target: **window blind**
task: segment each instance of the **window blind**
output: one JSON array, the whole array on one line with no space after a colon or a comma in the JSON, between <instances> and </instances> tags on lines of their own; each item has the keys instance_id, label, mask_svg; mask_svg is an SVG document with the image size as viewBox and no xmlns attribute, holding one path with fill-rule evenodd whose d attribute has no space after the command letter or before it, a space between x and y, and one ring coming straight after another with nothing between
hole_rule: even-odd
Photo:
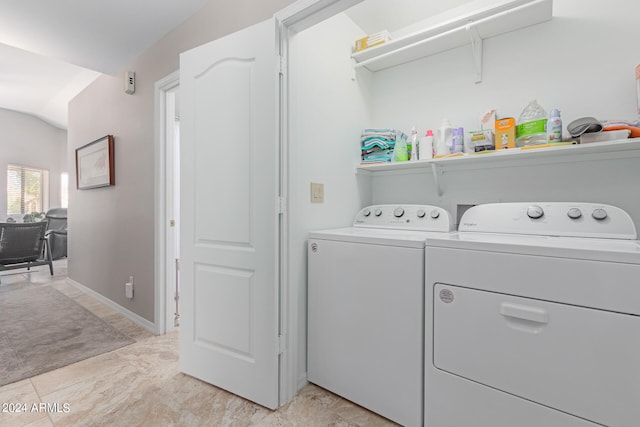
<instances>
[{"instance_id":1,"label":"window blind","mask_svg":"<svg viewBox=\"0 0 640 427\"><path fill-rule=\"evenodd\" d=\"M24 214L43 211L43 171L38 169L14 165L8 165L7 174L7 215Z\"/></svg>"}]
</instances>

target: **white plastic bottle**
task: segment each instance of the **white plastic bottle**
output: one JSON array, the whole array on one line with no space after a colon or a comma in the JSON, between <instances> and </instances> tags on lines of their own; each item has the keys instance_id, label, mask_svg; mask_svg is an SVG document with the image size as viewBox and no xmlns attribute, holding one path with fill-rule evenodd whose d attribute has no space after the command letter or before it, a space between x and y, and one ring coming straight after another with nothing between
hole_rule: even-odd
<instances>
[{"instance_id":1,"label":"white plastic bottle","mask_svg":"<svg viewBox=\"0 0 640 427\"><path fill-rule=\"evenodd\" d=\"M410 161L414 161L419 159L419 148L417 131L414 126L411 130L410 144L408 148L410 152Z\"/></svg>"},{"instance_id":2,"label":"white plastic bottle","mask_svg":"<svg viewBox=\"0 0 640 427\"><path fill-rule=\"evenodd\" d=\"M427 130L425 136L420 139L418 152L419 154L419 160L427 160L433 158L434 150L433 144L434 140L434 136L432 130Z\"/></svg>"},{"instance_id":3,"label":"white plastic bottle","mask_svg":"<svg viewBox=\"0 0 640 427\"><path fill-rule=\"evenodd\" d=\"M436 140L436 146L435 155L443 155L451 153L452 141L452 128L451 124L447 118L443 118L439 129L438 130Z\"/></svg>"},{"instance_id":4,"label":"white plastic bottle","mask_svg":"<svg viewBox=\"0 0 640 427\"><path fill-rule=\"evenodd\" d=\"M554 108L551 113L547 123L547 142L551 144L552 143L557 143L562 142L562 121L560 115L560 111Z\"/></svg>"}]
</instances>

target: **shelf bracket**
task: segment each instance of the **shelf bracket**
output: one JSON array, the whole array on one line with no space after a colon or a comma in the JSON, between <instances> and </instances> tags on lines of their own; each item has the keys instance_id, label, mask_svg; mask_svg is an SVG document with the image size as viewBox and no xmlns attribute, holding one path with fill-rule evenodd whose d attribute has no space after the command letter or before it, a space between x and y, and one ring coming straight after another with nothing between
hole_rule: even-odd
<instances>
[{"instance_id":1,"label":"shelf bracket","mask_svg":"<svg viewBox=\"0 0 640 427\"><path fill-rule=\"evenodd\" d=\"M466 24L466 29L471 39L471 44L473 56L475 72L475 83L481 83L482 81L483 44L483 40L480 36L476 27L471 23Z\"/></svg>"},{"instance_id":2,"label":"shelf bracket","mask_svg":"<svg viewBox=\"0 0 640 427\"><path fill-rule=\"evenodd\" d=\"M436 163L431 163L431 165L434 181L435 186L438 196L440 197L444 194L440 185L440 175L442 175L442 171L438 166Z\"/></svg>"},{"instance_id":3,"label":"shelf bracket","mask_svg":"<svg viewBox=\"0 0 640 427\"><path fill-rule=\"evenodd\" d=\"M351 56L351 80L355 82L357 80L356 73L356 63L357 65L356 59Z\"/></svg>"}]
</instances>

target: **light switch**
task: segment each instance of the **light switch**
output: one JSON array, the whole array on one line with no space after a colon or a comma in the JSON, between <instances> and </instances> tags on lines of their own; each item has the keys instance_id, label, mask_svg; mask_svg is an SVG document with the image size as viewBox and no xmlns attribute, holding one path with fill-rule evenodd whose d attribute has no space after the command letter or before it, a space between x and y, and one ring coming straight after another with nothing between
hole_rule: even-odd
<instances>
[{"instance_id":1,"label":"light switch","mask_svg":"<svg viewBox=\"0 0 640 427\"><path fill-rule=\"evenodd\" d=\"M323 203L324 201L324 184L320 183L313 183L312 181L311 186L311 202L314 203Z\"/></svg>"}]
</instances>

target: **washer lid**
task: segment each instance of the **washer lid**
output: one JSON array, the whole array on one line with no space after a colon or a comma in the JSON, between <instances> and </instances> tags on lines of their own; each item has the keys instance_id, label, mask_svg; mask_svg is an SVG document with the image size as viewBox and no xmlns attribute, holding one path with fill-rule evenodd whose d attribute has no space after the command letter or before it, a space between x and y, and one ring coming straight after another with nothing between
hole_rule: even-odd
<instances>
[{"instance_id":1,"label":"washer lid","mask_svg":"<svg viewBox=\"0 0 640 427\"><path fill-rule=\"evenodd\" d=\"M634 240L571 237L545 236L488 233L462 232L458 233L437 235L431 234L427 239L426 246L433 247L487 251L514 254L590 260L636 264L640 264L640 241Z\"/></svg>"},{"instance_id":2,"label":"washer lid","mask_svg":"<svg viewBox=\"0 0 640 427\"><path fill-rule=\"evenodd\" d=\"M317 239L337 241L402 247L417 248L424 248L426 239L430 236L444 235L450 233L438 232L427 232L408 230L398 230L358 227L347 227L338 229L315 231L309 234L309 239Z\"/></svg>"}]
</instances>

